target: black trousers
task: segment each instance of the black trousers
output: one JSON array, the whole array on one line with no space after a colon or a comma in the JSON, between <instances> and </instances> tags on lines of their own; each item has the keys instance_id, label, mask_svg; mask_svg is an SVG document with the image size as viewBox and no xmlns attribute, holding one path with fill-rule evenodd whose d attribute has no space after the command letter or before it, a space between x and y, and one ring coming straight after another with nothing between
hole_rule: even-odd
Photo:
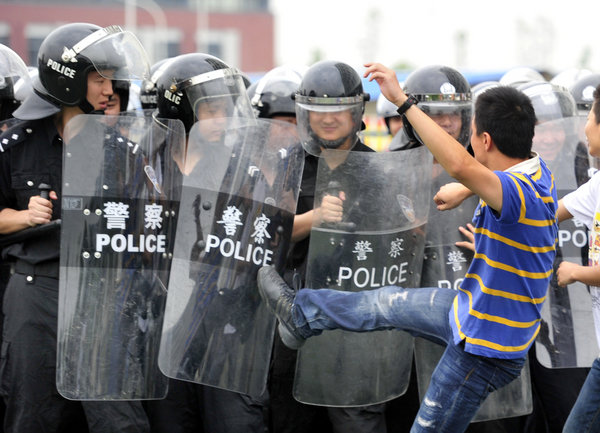
<instances>
[{"instance_id":1,"label":"black trousers","mask_svg":"<svg viewBox=\"0 0 600 433\"><path fill-rule=\"evenodd\" d=\"M35 276L32 281L28 281L25 275L14 273L10 279L4 296L3 309L5 318L0 363L0 391L6 403L4 427L6 432L15 433L63 432L71 431L73 420L80 419L83 410L89 432L94 433L132 433L149 432L149 425L146 415L140 402L82 402L70 401L62 397L56 389L56 359L58 299L58 280L54 278Z\"/></svg>"},{"instance_id":2,"label":"black trousers","mask_svg":"<svg viewBox=\"0 0 600 433\"><path fill-rule=\"evenodd\" d=\"M267 397L254 398L249 396L217 388L184 381L170 379L168 394L164 400L156 400L144 402L150 422L152 433L267 433L266 423Z\"/></svg>"}]
</instances>

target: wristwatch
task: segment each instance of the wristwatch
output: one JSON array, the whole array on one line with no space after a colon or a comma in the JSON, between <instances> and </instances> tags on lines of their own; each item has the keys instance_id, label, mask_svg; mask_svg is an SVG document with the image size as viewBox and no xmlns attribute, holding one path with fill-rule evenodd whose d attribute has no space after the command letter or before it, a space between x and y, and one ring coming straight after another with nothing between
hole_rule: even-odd
<instances>
[{"instance_id":1,"label":"wristwatch","mask_svg":"<svg viewBox=\"0 0 600 433\"><path fill-rule=\"evenodd\" d=\"M418 100L413 96L412 95L408 95L408 97L406 101L397 109L397 114L402 115L413 105L414 105L418 104Z\"/></svg>"}]
</instances>

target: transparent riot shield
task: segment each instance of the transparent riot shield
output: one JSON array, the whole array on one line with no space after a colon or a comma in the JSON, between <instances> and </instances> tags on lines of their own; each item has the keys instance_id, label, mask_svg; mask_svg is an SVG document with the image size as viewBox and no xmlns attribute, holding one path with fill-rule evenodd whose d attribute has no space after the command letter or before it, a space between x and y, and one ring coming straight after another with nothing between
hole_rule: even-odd
<instances>
[{"instance_id":1,"label":"transparent riot shield","mask_svg":"<svg viewBox=\"0 0 600 433\"><path fill-rule=\"evenodd\" d=\"M590 367L599 351L594 329L591 297L588 286L580 282L573 283L565 287L558 286L555 273L550 282L545 303L542 312L542 325L536 341L537 357L541 364L549 368ZM559 199L588 180L592 171L586 143L580 139L586 121L585 117L571 117L543 123L536 126L533 150L538 152L553 173ZM587 228L575 218L559 223L559 229L556 258L553 266L555 271L563 260L587 265L588 261L587 255L589 246Z\"/></svg>"},{"instance_id":2,"label":"transparent riot shield","mask_svg":"<svg viewBox=\"0 0 600 433\"><path fill-rule=\"evenodd\" d=\"M467 249L458 247L454 244L464 239L458 230L458 226L463 226L472 221L473 215L478 203L478 197L472 196L466 200L457 208L447 211L439 212L432 200L426 233L425 248L422 272L421 286L458 289L473 258L473 252ZM526 365L520 378L489 396L475 416L472 422L523 415L532 412L532 401L528 365ZM422 338L415 338L415 358L418 386L421 398L425 395L432 373L443 353L444 347ZM433 173L432 196L444 185L455 181L438 164L434 164Z\"/></svg>"},{"instance_id":3,"label":"transparent riot shield","mask_svg":"<svg viewBox=\"0 0 600 433\"><path fill-rule=\"evenodd\" d=\"M315 194L315 208L319 208L323 195L344 195L344 215L341 223L314 225L311 231L307 265L306 288L326 288L348 291L367 290L389 285L418 287L423 253L424 232L429 206L432 157L425 147L401 152L380 153L327 151L323 153L319 161ZM363 406L387 401L403 394L407 389L412 361L413 337L402 331L393 330L361 333L336 330L308 340L298 353L293 394L299 402L327 406Z\"/></svg>"},{"instance_id":4,"label":"transparent riot shield","mask_svg":"<svg viewBox=\"0 0 600 433\"><path fill-rule=\"evenodd\" d=\"M174 237L173 228L179 200L175 188L165 188L164 180L176 181L177 164L170 155L181 154L185 136L183 125L180 121L164 121L170 128L169 134L158 133L161 129L147 117L145 127L146 134L138 143L127 139L128 128L138 124L141 118L120 116L118 124L107 116L81 115L70 120L65 130L62 196L62 220L58 320L57 389L65 398L79 400L122 400L163 398L167 390L167 378L158 370L158 353L166 296L166 288Z\"/></svg>"},{"instance_id":5,"label":"transparent riot shield","mask_svg":"<svg viewBox=\"0 0 600 433\"><path fill-rule=\"evenodd\" d=\"M272 265L281 271L289 244L304 160L304 154L296 133L295 125L271 120L245 120L231 118L197 122L190 131L186 159L186 164L173 260L159 360L161 370L170 377L255 396L261 395L265 389L276 320L261 301L256 284L256 272L264 265Z\"/></svg>"}]
</instances>

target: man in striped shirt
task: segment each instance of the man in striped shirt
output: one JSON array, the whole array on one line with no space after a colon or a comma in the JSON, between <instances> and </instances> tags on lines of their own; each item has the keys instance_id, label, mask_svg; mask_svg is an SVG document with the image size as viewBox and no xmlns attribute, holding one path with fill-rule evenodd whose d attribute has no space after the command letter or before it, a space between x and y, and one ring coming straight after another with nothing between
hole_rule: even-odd
<instances>
[{"instance_id":1,"label":"man in striped shirt","mask_svg":"<svg viewBox=\"0 0 600 433\"><path fill-rule=\"evenodd\" d=\"M320 334L323 330L338 329L361 332L385 329L401 329L447 346L435 371L412 428L412 432L463 432L487 395L518 377L525 361L526 354L540 328L540 314L545 297L555 252L557 198L552 174L541 159L531 151L536 119L533 107L528 97L514 88L501 86L489 89L478 97L472 122L471 144L474 157L416 106L416 101L401 90L394 71L380 64L366 64L365 77L377 81L383 94L399 108L398 113L406 117L435 158L458 183L446 184L434 197L439 210L452 209L473 193L481 198L473 219L476 250L472 263L458 291L442 288L407 289L393 286L359 292L303 289L294 294L283 282L272 267L259 270L259 288L265 301L280 321L279 332L285 344L297 348L309 337Z\"/></svg>"}]
</instances>

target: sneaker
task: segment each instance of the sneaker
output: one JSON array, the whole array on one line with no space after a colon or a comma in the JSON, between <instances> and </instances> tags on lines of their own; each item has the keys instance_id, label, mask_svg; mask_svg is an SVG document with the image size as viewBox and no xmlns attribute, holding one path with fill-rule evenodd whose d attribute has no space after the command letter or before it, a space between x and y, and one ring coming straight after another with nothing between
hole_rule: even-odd
<instances>
[{"instance_id":1,"label":"sneaker","mask_svg":"<svg viewBox=\"0 0 600 433\"><path fill-rule=\"evenodd\" d=\"M259 293L269 309L274 313L279 322L278 330L283 343L289 348L295 350L299 349L304 343L305 339L298 333L297 327L293 324L292 311L293 303L295 296L293 291L280 276L274 267L270 266L265 266L259 269L257 278Z\"/></svg>"}]
</instances>

